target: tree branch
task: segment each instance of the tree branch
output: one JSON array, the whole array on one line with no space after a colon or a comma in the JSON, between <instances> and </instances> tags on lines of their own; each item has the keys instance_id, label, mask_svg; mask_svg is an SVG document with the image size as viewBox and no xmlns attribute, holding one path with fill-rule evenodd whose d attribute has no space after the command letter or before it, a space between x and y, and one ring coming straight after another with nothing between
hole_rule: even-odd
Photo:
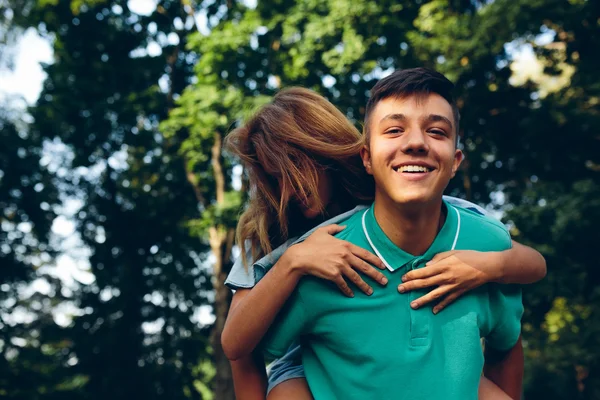
<instances>
[{"instance_id":1,"label":"tree branch","mask_svg":"<svg viewBox=\"0 0 600 400\"><path fill-rule=\"evenodd\" d=\"M223 204L224 200L225 190L225 181L222 167L221 158L221 146L222 142L220 133L215 131L214 138L214 142L211 151L212 156L211 163L213 170L215 181L216 198L217 204Z\"/></svg>"},{"instance_id":2,"label":"tree branch","mask_svg":"<svg viewBox=\"0 0 600 400\"><path fill-rule=\"evenodd\" d=\"M185 172L186 172L186 177L193 189L197 200L200 205L204 208L206 208L206 202L204 197L197 183L196 175L192 172L188 166L188 161L184 158L183 160Z\"/></svg>"}]
</instances>

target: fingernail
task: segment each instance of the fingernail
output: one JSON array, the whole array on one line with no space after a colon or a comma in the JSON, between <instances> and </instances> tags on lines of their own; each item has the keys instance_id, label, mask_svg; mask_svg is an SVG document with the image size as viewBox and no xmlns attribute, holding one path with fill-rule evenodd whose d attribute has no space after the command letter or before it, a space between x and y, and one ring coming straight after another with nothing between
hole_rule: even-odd
<instances>
[{"instance_id":1,"label":"fingernail","mask_svg":"<svg viewBox=\"0 0 600 400\"><path fill-rule=\"evenodd\" d=\"M400 293L404 293L406 291L405 287L401 286L400 285L398 289Z\"/></svg>"},{"instance_id":2,"label":"fingernail","mask_svg":"<svg viewBox=\"0 0 600 400\"><path fill-rule=\"evenodd\" d=\"M381 280L382 285L383 284L387 284L388 283L388 279L385 277L384 276Z\"/></svg>"},{"instance_id":3,"label":"fingernail","mask_svg":"<svg viewBox=\"0 0 600 400\"><path fill-rule=\"evenodd\" d=\"M435 308L433 310L433 314L437 314L439 310Z\"/></svg>"},{"instance_id":4,"label":"fingernail","mask_svg":"<svg viewBox=\"0 0 600 400\"><path fill-rule=\"evenodd\" d=\"M367 291L367 294L370 295L373 293L373 289L369 288Z\"/></svg>"},{"instance_id":5,"label":"fingernail","mask_svg":"<svg viewBox=\"0 0 600 400\"><path fill-rule=\"evenodd\" d=\"M411 305L412 308L415 309L418 307L418 303L416 302L412 302Z\"/></svg>"},{"instance_id":6,"label":"fingernail","mask_svg":"<svg viewBox=\"0 0 600 400\"><path fill-rule=\"evenodd\" d=\"M402 276L402 282L406 282L406 276Z\"/></svg>"}]
</instances>

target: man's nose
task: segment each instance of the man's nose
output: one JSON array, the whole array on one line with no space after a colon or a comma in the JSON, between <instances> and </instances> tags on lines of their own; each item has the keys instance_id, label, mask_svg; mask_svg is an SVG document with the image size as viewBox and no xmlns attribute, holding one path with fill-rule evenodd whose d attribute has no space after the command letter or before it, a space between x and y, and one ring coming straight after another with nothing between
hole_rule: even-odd
<instances>
[{"instance_id":1,"label":"man's nose","mask_svg":"<svg viewBox=\"0 0 600 400\"><path fill-rule=\"evenodd\" d=\"M406 132L403 138L405 141L402 147L402 151L406 153L414 153L425 154L429 151L429 147L427 143L426 137L426 133L421 131L420 129L411 129L410 131Z\"/></svg>"}]
</instances>

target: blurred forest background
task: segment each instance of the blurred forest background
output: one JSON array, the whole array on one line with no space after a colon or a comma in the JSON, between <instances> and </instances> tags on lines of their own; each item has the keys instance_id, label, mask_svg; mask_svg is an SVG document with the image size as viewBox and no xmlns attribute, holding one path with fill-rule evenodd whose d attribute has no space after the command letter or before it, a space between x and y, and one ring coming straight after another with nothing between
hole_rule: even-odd
<instances>
[{"instance_id":1,"label":"blurred forest background","mask_svg":"<svg viewBox=\"0 0 600 400\"><path fill-rule=\"evenodd\" d=\"M233 126L282 87L300 85L320 91L359 125L369 91L377 79L399 67L429 66L445 74L458 85L462 117L461 134L468 161L448 191L497 211L511 228L514 238L543 252L550 272L544 281L526 288L523 330L526 359L525 399L600 399L600 272L597 249L600 237L600 1L590 0L416 0L412 1L316 0L151 0L148 12L136 12L134 4L145 0L0 0L0 67L10 72L19 38L32 30L51 44L53 60L43 65L46 77L38 100L24 108L15 97L3 96L0 111L0 395L1 399L170 399L233 399L229 367L218 342L231 294L222 284L236 254L232 233L245 197L243 171L221 148L222 139Z\"/></svg>"}]
</instances>

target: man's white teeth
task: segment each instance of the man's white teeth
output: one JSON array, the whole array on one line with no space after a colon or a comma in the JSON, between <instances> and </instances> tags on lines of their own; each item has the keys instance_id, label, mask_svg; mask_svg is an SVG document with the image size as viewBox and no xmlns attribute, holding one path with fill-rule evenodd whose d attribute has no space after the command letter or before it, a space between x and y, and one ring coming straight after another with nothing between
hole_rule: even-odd
<instances>
[{"instance_id":1,"label":"man's white teeth","mask_svg":"<svg viewBox=\"0 0 600 400\"><path fill-rule=\"evenodd\" d=\"M429 172L429 170L427 167L415 165L406 165L398 168L399 173L400 172Z\"/></svg>"}]
</instances>

